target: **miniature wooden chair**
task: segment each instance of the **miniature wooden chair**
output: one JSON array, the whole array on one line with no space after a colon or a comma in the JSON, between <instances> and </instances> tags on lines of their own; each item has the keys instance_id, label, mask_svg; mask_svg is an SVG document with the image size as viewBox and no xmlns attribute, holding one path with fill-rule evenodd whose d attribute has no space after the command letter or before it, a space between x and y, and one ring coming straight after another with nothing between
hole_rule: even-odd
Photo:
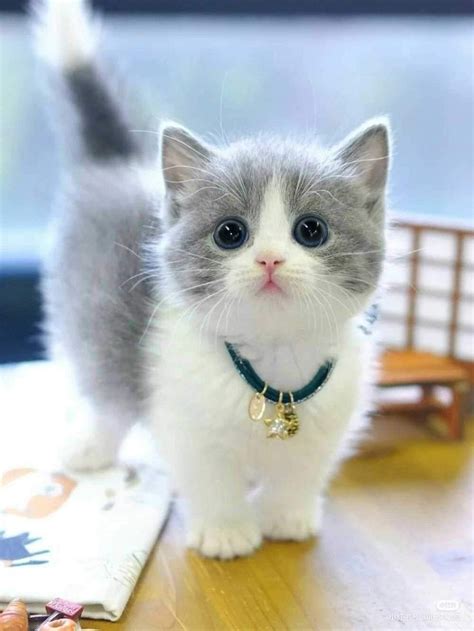
<instances>
[{"instance_id":1,"label":"miniature wooden chair","mask_svg":"<svg viewBox=\"0 0 474 631\"><path fill-rule=\"evenodd\" d=\"M384 389L406 386L419 386L420 396L416 402L386 401L379 403L379 412L389 414L407 413L443 420L449 437L455 439L462 438L466 395L474 381L474 328L471 321L466 323L466 305L470 310L474 301L474 295L470 289L474 267L468 256L468 247L473 251L474 241L474 230L419 222L397 222L395 229L404 231L405 243L410 251L408 257L404 257L405 275L396 273L396 279L389 287L392 309L382 309L381 324L386 326L384 344L388 349L381 358L378 385ZM449 402L443 401L437 394L438 387L443 387L450 392ZM435 287L426 284L427 270L435 282ZM396 296L404 300L402 309L396 309ZM393 333L397 328L398 340L394 344ZM425 246L431 237L431 247ZM433 346L437 347L438 352L433 352ZM428 309L419 309L428 304ZM444 249L443 243L450 245ZM425 305L420 304L425 299Z\"/></svg>"},{"instance_id":2,"label":"miniature wooden chair","mask_svg":"<svg viewBox=\"0 0 474 631\"><path fill-rule=\"evenodd\" d=\"M404 386L420 386L421 395L417 402L392 402L379 404L379 412L385 414L402 414L406 413L431 417L437 416L444 420L448 436L453 439L460 439L463 434L464 398L469 389L468 374L466 370L456 362L448 358L417 351L388 351L382 356L379 380L379 386L383 388L390 388ZM436 387L443 387L449 390L450 396L450 402L446 403L436 396Z\"/></svg>"}]
</instances>

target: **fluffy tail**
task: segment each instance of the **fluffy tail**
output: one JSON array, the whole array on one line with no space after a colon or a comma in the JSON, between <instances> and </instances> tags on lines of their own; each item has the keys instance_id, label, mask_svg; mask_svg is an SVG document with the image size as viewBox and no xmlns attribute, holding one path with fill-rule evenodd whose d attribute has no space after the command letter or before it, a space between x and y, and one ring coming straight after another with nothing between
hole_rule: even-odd
<instances>
[{"instance_id":1,"label":"fluffy tail","mask_svg":"<svg viewBox=\"0 0 474 631\"><path fill-rule=\"evenodd\" d=\"M97 54L99 45L100 25L98 18L92 13L87 0L32 0L32 14L37 55L58 75L65 90L67 100L72 104L74 121L72 132L69 125L66 130L60 130L69 149L70 143L79 144L81 153L94 160L105 160L117 158L127 158L141 153L140 147L131 131L118 96L101 70ZM53 83L53 90L57 91L57 86Z\"/></svg>"}]
</instances>

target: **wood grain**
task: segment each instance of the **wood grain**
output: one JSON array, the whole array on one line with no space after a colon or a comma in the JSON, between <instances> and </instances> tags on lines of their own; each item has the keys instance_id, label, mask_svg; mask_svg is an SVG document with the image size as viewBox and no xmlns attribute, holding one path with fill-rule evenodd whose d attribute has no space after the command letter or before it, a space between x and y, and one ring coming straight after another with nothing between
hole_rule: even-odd
<instances>
[{"instance_id":1,"label":"wood grain","mask_svg":"<svg viewBox=\"0 0 474 631\"><path fill-rule=\"evenodd\" d=\"M185 549L181 506L176 506L121 621L117 623L86 623L103 631L130 631L175 630L203 631L290 630L359 631L402 629L471 629L472 593L472 513L473 427L469 425L469 439L460 443L435 442L423 435L401 440L404 424L399 421L392 433L395 439L377 441L366 447L362 454L346 463L334 482L329 495L324 528L320 539L302 543L267 543L253 557L226 562L205 559ZM378 421L377 428L380 434L384 421ZM453 611L443 610L449 606L458 608Z\"/></svg>"},{"instance_id":2,"label":"wood grain","mask_svg":"<svg viewBox=\"0 0 474 631\"><path fill-rule=\"evenodd\" d=\"M380 386L387 387L422 384L428 384L441 385L467 381L469 376L462 366L454 360L433 354L419 351L402 350L398 351L388 350L380 357L380 372L378 382Z\"/></svg>"}]
</instances>

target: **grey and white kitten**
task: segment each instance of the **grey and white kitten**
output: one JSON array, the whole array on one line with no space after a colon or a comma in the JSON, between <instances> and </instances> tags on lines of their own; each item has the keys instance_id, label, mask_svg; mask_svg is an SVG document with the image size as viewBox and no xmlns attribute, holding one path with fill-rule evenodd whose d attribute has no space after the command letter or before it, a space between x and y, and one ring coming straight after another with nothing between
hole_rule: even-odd
<instances>
[{"instance_id":1,"label":"grey and white kitten","mask_svg":"<svg viewBox=\"0 0 474 631\"><path fill-rule=\"evenodd\" d=\"M56 74L56 89L71 111L58 126L68 161L53 247L45 265L43 289L50 354L68 366L78 392L77 414L63 451L66 464L79 468L98 468L113 463L127 430L137 421L146 420L156 433L158 447L188 508L188 543L206 555L226 558L251 553L264 538L300 540L316 534L321 526L321 497L350 437L364 424L362 404L368 358L365 339L358 332L357 321L377 287L384 257L384 200L389 150L387 121L371 120L335 147L324 149L315 141L302 143L265 136L245 139L223 147L212 146L174 123L162 126L159 161L142 146L97 60L97 29L83 0L46 0L35 5L38 51ZM326 385L314 396L297 407L302 427L290 440L267 440L264 425L248 420L247 407L253 390L240 378L225 348L225 341L233 343L264 380L279 390L294 391L308 382L329 357L336 365Z\"/></svg>"}]
</instances>

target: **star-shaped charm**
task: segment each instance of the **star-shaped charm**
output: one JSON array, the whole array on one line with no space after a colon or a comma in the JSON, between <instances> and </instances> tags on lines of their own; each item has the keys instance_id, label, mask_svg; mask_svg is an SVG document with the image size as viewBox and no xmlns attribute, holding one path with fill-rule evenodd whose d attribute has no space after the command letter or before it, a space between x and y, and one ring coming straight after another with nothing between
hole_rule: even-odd
<instances>
[{"instance_id":1,"label":"star-shaped charm","mask_svg":"<svg viewBox=\"0 0 474 631\"><path fill-rule=\"evenodd\" d=\"M289 437L287 423L284 419L278 417L273 419L266 419L264 422L268 429L267 438L278 438L283 440Z\"/></svg>"}]
</instances>

